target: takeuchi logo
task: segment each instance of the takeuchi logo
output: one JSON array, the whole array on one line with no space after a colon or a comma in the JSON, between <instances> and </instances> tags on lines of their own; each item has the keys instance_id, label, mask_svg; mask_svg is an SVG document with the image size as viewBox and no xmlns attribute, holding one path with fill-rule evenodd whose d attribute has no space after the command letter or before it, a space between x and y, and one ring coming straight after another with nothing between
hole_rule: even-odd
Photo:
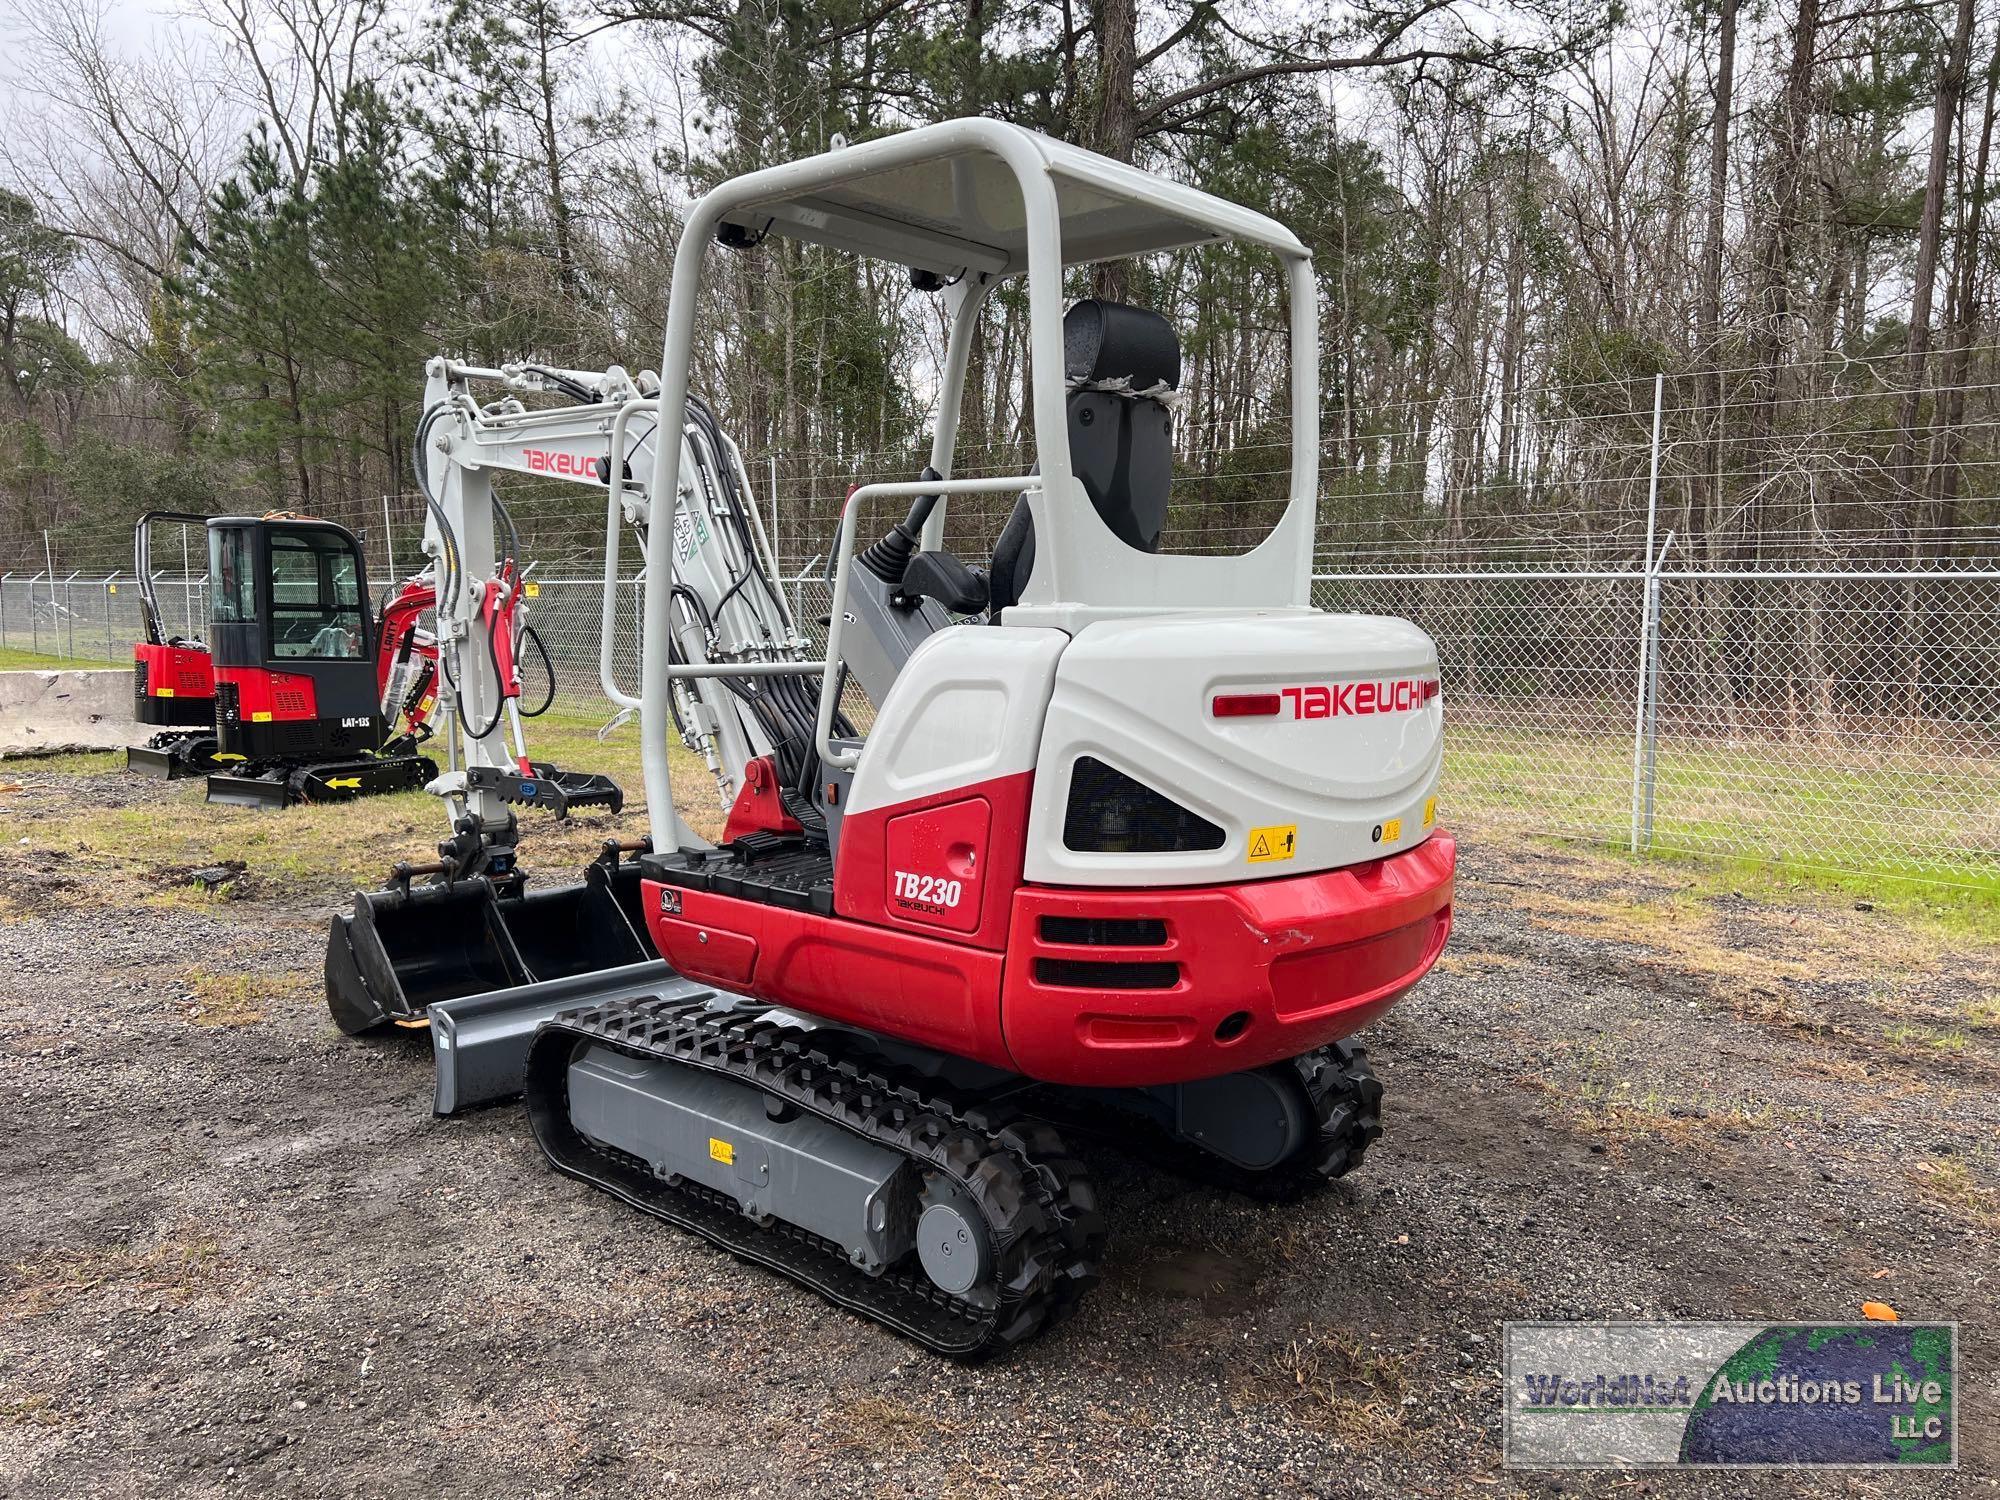
<instances>
[{"instance_id":1,"label":"takeuchi logo","mask_svg":"<svg viewBox=\"0 0 2000 1500\"><path fill-rule=\"evenodd\" d=\"M1439 696L1440 684L1437 678L1404 678L1322 685L1289 686L1280 689L1281 696L1291 705L1293 719L1317 719L1413 711L1427 706Z\"/></svg>"},{"instance_id":2,"label":"takeuchi logo","mask_svg":"<svg viewBox=\"0 0 2000 1500\"><path fill-rule=\"evenodd\" d=\"M560 451L530 449L523 450L530 471L597 481L602 479L598 460Z\"/></svg>"}]
</instances>

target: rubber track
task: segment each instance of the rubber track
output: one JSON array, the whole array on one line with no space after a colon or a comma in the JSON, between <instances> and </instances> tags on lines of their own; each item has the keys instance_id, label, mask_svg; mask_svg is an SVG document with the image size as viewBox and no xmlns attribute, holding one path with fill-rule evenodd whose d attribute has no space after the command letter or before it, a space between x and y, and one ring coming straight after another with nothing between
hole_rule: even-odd
<instances>
[{"instance_id":1,"label":"rubber track","mask_svg":"<svg viewBox=\"0 0 2000 1500\"><path fill-rule=\"evenodd\" d=\"M1380 1102L1384 1091L1360 1045L1338 1042L1270 1066L1286 1074L1301 1092L1308 1115L1319 1122L1315 1135L1290 1157L1271 1168L1249 1169L1230 1163L1146 1117L1114 1106L1093 1106L1085 1113L1063 1108L1066 1096L1032 1098L1059 1122L1101 1136L1181 1175L1271 1203L1293 1202L1359 1166L1369 1146L1381 1135Z\"/></svg>"},{"instance_id":2,"label":"rubber track","mask_svg":"<svg viewBox=\"0 0 2000 1500\"><path fill-rule=\"evenodd\" d=\"M1090 1177L1049 1124L980 1102L961 1107L926 1081L882 1063L842 1055L837 1037L799 1030L759 1015L710 1011L703 1000L644 1000L612 1003L562 1015L539 1030L527 1064L526 1098L534 1134L555 1167L758 1264L773 1269L939 1353L970 1362L1012 1347L1061 1322L1096 1280L1104 1233ZM777 1220L762 1228L741 1214L733 1198L690 1182L669 1186L635 1156L587 1140L569 1123L568 1063L585 1040L631 1055L720 1074L887 1147L955 1182L980 1209L994 1248L991 1306L943 1292L925 1276L913 1257L873 1278L851 1265L839 1245Z\"/></svg>"},{"instance_id":3,"label":"rubber track","mask_svg":"<svg viewBox=\"0 0 2000 1500\"><path fill-rule=\"evenodd\" d=\"M382 752L365 760L351 758L301 763L283 758L232 765L224 763L210 768L211 773L264 783L283 791L286 807L306 804L313 779L389 771L393 774L389 784L369 792L350 792L344 797L323 799L328 802L354 800L363 795L375 795L420 788L438 776L436 764L429 757Z\"/></svg>"},{"instance_id":4,"label":"rubber track","mask_svg":"<svg viewBox=\"0 0 2000 1500\"><path fill-rule=\"evenodd\" d=\"M156 753L163 753L184 769L183 774L190 777L220 768L221 764L212 758L217 747L216 734L198 729L181 728L164 730L150 737L143 747Z\"/></svg>"}]
</instances>

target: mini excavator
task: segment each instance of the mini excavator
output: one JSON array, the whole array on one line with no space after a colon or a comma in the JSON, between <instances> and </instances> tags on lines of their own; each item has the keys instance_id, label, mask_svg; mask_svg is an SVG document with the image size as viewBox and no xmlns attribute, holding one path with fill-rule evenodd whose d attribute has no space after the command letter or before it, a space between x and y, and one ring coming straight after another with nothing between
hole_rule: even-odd
<instances>
[{"instance_id":1,"label":"mini excavator","mask_svg":"<svg viewBox=\"0 0 2000 1500\"><path fill-rule=\"evenodd\" d=\"M135 525L135 558L145 639L134 645L134 716L159 732L127 751L128 770L170 779L206 774L209 801L264 807L339 800L421 786L438 774L435 764L417 750L432 733L438 651L420 619L432 605L432 590L425 579L407 580L370 616L365 565L357 538L333 522L287 514L211 517L148 511ZM204 528L210 570L208 640L168 633L159 605L151 556L152 529L162 523Z\"/></svg>"},{"instance_id":2,"label":"mini excavator","mask_svg":"<svg viewBox=\"0 0 2000 1500\"><path fill-rule=\"evenodd\" d=\"M452 830L435 863L358 896L329 934L327 999L343 1030L429 1022L440 1114L516 1094L552 1167L946 1354L968 1360L1021 1344L1068 1317L1097 1277L1105 1230L1079 1144L1108 1130L1193 1177L1279 1199L1350 1171L1379 1133L1380 1085L1352 1040L1427 973L1450 930L1456 846L1436 818L1443 712L1435 645L1407 621L1319 612L1309 604L1318 456L1318 309L1310 255L1269 217L997 121L967 118L856 144L723 182L693 207L676 252L660 375L431 364L418 449L432 521L439 637L457 659ZM705 259L716 245L748 255L773 235L898 264L943 301L949 331L928 469L908 481L861 485L842 511L823 648L802 633L785 603L736 449L688 387ZM607 846L579 883L538 889L521 868L490 718L504 674L490 602L493 473L563 476L605 495L607 583L618 581L621 530L635 527L643 572L640 682L629 693L610 669L615 587L605 591L603 686L640 715L649 838ZM1228 240L1273 258L1289 294L1291 460L1282 517L1241 556L1190 555L1167 548L1180 343L1159 313L1096 299L1063 306L1067 267ZM1026 278L1034 466L1015 475L952 477L970 347L987 297L1011 277ZM673 740L708 762L729 809L721 843L698 838L675 809ZM946 507L967 494L1014 497L983 571L943 550ZM473 394L492 382L560 392L550 408ZM850 683L876 707L865 735L841 710ZM863 547L864 515L886 504L898 514Z\"/></svg>"}]
</instances>

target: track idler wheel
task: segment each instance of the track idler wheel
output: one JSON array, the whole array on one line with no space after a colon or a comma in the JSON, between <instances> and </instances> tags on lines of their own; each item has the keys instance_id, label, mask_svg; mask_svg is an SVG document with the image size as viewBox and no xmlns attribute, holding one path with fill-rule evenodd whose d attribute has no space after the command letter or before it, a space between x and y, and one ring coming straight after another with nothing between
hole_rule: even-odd
<instances>
[{"instance_id":1,"label":"track idler wheel","mask_svg":"<svg viewBox=\"0 0 2000 1500\"><path fill-rule=\"evenodd\" d=\"M1321 1127L1311 1149L1311 1175L1321 1182L1339 1178L1360 1165L1369 1147L1383 1133L1380 1112L1383 1088L1361 1046L1338 1042L1294 1060L1314 1105Z\"/></svg>"},{"instance_id":2,"label":"track idler wheel","mask_svg":"<svg viewBox=\"0 0 2000 1500\"><path fill-rule=\"evenodd\" d=\"M1171 1171L1267 1201L1291 1201L1356 1168L1381 1132L1380 1106L1383 1090L1360 1046L1342 1041L1269 1066L1191 1084L1110 1094L1099 1109L1065 1110L1061 1093L1047 1101L1048 1111L1060 1120L1152 1158Z\"/></svg>"}]
</instances>

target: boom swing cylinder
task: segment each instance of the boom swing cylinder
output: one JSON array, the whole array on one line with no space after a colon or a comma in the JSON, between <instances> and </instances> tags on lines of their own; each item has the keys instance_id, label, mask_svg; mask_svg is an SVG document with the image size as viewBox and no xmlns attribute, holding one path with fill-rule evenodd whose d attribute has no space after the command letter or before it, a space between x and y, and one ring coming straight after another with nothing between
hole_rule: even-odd
<instances>
[{"instance_id":1,"label":"boom swing cylinder","mask_svg":"<svg viewBox=\"0 0 2000 1500\"><path fill-rule=\"evenodd\" d=\"M1317 452L1317 312L1310 258L1296 236L1268 217L995 121L961 119L726 181L693 207L676 253L660 377L434 365L424 455L441 534L490 503L489 470L538 473L605 490L607 595L600 674L607 693L639 714L649 838L606 851L581 886L532 893L512 859L513 831L468 775L455 840L430 878L366 896L333 928L328 993L343 1026L428 1020L443 1112L525 1089L533 1127L553 1165L953 1356L984 1355L1052 1327L1096 1277L1103 1235L1088 1174L1063 1141L1114 1125L1179 1170L1271 1197L1296 1193L1354 1167L1379 1130L1380 1087L1351 1038L1423 976L1449 932L1455 846L1435 819L1442 708L1434 646L1406 621L1315 612L1309 605ZM824 653L814 652L789 615L736 448L689 388L696 311L710 242L748 252L773 233L901 264L945 298L950 329L927 470L853 491L839 521ZM1234 558L1164 552L1180 345L1158 313L1094 300L1063 307L1065 267L1219 241L1274 256L1289 293L1291 456L1283 513L1263 542ZM1027 281L1031 472L959 479L952 465L971 342L991 289L1015 275ZM699 837L676 809L670 747L677 738L709 764L729 811L720 845ZM942 550L946 512L956 496L1015 496L985 572ZM639 689L618 682L610 652L624 527L641 556ZM470 383L495 379L563 390L570 406L474 401ZM463 673L478 673L478 613L445 622L439 627ZM865 738L839 711L850 680L877 710ZM901 517L864 549L883 505Z\"/></svg>"}]
</instances>

